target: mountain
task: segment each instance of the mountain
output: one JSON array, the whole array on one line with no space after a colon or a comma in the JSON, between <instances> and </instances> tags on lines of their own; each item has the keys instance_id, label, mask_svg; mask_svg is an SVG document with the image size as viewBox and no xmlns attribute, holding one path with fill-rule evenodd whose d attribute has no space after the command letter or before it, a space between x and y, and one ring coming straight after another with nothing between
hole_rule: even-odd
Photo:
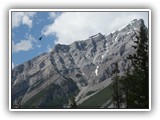
<instances>
[{"instance_id":1,"label":"mountain","mask_svg":"<svg viewBox=\"0 0 160 120\"><path fill-rule=\"evenodd\" d=\"M123 74L123 73L130 63L126 58L130 54L134 53L135 51L132 46L134 43L133 41L137 39L140 31L140 27L142 27L146 30L146 34L148 34L148 30L144 24L144 20L140 19L139 20L135 19L125 26L113 32L106 35L102 35L101 33L91 36L85 40L77 41L69 45L65 45L57 44L52 51L48 53L44 53L36 57L35 58L15 67L12 71L11 92L11 98L12 108L70 108L70 99L75 96L77 104L83 108L87 107L91 108L90 104L97 108L103 107L104 105L110 107L108 103L111 103L111 84L112 72L114 68L114 63L117 62L119 66L120 72L119 74ZM92 105L93 100L98 98L102 100L96 100L97 104L93 103ZM103 96L108 95L105 97Z\"/></svg>"}]
</instances>

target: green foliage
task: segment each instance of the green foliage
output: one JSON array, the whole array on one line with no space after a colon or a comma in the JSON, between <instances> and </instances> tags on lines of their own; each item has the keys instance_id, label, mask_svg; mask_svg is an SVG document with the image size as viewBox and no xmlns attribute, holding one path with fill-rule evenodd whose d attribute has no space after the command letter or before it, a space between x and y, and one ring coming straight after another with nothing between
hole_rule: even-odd
<instances>
[{"instance_id":1,"label":"green foliage","mask_svg":"<svg viewBox=\"0 0 160 120\"><path fill-rule=\"evenodd\" d=\"M146 31L142 26L140 29L140 34L136 36L138 36L136 41L134 41L135 45L134 44L133 48L136 49L136 53L131 55L129 55L128 59L131 60L131 61L133 68L132 70L127 70L127 71L124 76L121 77L121 83L123 87L123 90L125 94L125 101L128 109L129 108L148 108L149 106L149 79L148 62L148 36L146 35Z\"/></svg>"},{"instance_id":2,"label":"green foliage","mask_svg":"<svg viewBox=\"0 0 160 120\"><path fill-rule=\"evenodd\" d=\"M123 100L122 96L123 94L121 90L120 80L120 76L118 75L119 71L118 67L118 63L115 63L115 68L113 69L113 73L112 82L113 80L112 85L113 89L112 100L114 104L114 105L116 108L120 108L122 105Z\"/></svg>"},{"instance_id":3,"label":"green foliage","mask_svg":"<svg viewBox=\"0 0 160 120\"><path fill-rule=\"evenodd\" d=\"M104 104L111 99L112 95L112 84L111 84L105 88L101 90L97 93L86 100L79 105L78 108L99 108Z\"/></svg>"}]
</instances>

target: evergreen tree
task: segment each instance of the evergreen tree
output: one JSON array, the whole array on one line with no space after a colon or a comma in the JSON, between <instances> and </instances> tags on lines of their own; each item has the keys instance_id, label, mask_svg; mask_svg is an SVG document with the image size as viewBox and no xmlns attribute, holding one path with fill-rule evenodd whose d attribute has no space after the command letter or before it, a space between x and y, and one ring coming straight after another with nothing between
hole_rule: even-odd
<instances>
[{"instance_id":1,"label":"evergreen tree","mask_svg":"<svg viewBox=\"0 0 160 120\"><path fill-rule=\"evenodd\" d=\"M125 99L127 106L127 108L148 108L149 106L149 88L148 63L148 37L146 34L146 29L143 28L145 27L141 27L140 30L140 34L136 36L138 36L136 41L134 41L135 45L134 44L133 48L136 49L136 53L132 55L129 55L128 59L131 60L131 65L132 63L133 70L129 71L129 69L126 74L122 77L123 79L122 81L123 89L125 93L126 99Z\"/></svg>"},{"instance_id":2,"label":"evergreen tree","mask_svg":"<svg viewBox=\"0 0 160 120\"><path fill-rule=\"evenodd\" d=\"M120 77L118 74L119 73L118 64L119 63L115 63L115 67L113 71L112 83L113 89L113 99L112 97L115 106L116 108L120 108L122 104L122 95L120 87L120 81L119 83Z\"/></svg>"},{"instance_id":3,"label":"evergreen tree","mask_svg":"<svg viewBox=\"0 0 160 120\"><path fill-rule=\"evenodd\" d=\"M132 78L134 78L132 74L130 72L129 67L123 76L121 76L120 81L121 86L122 86L121 90L122 90L125 97L123 97L124 104L126 105L126 108L134 108L134 105L133 104L135 99L133 99L133 93L131 93L135 90L134 85L135 87L134 79Z\"/></svg>"},{"instance_id":4,"label":"evergreen tree","mask_svg":"<svg viewBox=\"0 0 160 120\"><path fill-rule=\"evenodd\" d=\"M75 97L71 97L71 102L70 106L72 107L69 107L73 109L77 108L77 103L76 105Z\"/></svg>"}]
</instances>

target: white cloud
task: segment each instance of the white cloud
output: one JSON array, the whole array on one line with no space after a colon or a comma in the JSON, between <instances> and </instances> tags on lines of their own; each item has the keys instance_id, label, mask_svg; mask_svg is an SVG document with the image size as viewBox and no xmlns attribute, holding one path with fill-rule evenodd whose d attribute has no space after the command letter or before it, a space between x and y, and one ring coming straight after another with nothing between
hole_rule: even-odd
<instances>
[{"instance_id":1,"label":"white cloud","mask_svg":"<svg viewBox=\"0 0 160 120\"><path fill-rule=\"evenodd\" d=\"M90 36L96 34L100 32L103 34L106 34L115 30L127 24L134 19L138 19L143 18L147 25L148 16L147 12L65 12L63 13L57 17L53 23L44 27L44 28L42 31L43 34L47 36L48 35L57 35L55 36L59 39L55 42L57 43L66 44L70 44L75 41L79 40L83 40L88 38Z\"/></svg>"},{"instance_id":2,"label":"white cloud","mask_svg":"<svg viewBox=\"0 0 160 120\"><path fill-rule=\"evenodd\" d=\"M19 27L19 26L21 23L24 13L22 12L13 12L12 15L12 27Z\"/></svg>"},{"instance_id":3,"label":"white cloud","mask_svg":"<svg viewBox=\"0 0 160 120\"><path fill-rule=\"evenodd\" d=\"M32 49L33 49L33 42L35 41L35 37L34 39L30 34L28 38L29 39L23 40L22 40L18 43L14 43L14 41L12 41L12 52L15 53L19 52L20 51L28 51Z\"/></svg>"},{"instance_id":4,"label":"white cloud","mask_svg":"<svg viewBox=\"0 0 160 120\"><path fill-rule=\"evenodd\" d=\"M22 24L24 24L28 25L29 28L33 27L32 26L32 20L28 19L30 18L26 16L24 16L22 22Z\"/></svg>"},{"instance_id":5,"label":"white cloud","mask_svg":"<svg viewBox=\"0 0 160 120\"><path fill-rule=\"evenodd\" d=\"M52 50L52 49L48 44L47 48L47 52L51 52Z\"/></svg>"},{"instance_id":6,"label":"white cloud","mask_svg":"<svg viewBox=\"0 0 160 120\"><path fill-rule=\"evenodd\" d=\"M26 51L30 50L31 48L32 50L32 45L31 41L25 40L20 40L22 41L16 44L13 42L12 43L13 48L12 49L13 52Z\"/></svg>"},{"instance_id":7,"label":"white cloud","mask_svg":"<svg viewBox=\"0 0 160 120\"><path fill-rule=\"evenodd\" d=\"M57 15L56 12L49 12L49 19L55 19Z\"/></svg>"},{"instance_id":8,"label":"white cloud","mask_svg":"<svg viewBox=\"0 0 160 120\"><path fill-rule=\"evenodd\" d=\"M30 29L32 26L32 20L33 16L37 13L35 12L12 12L12 28L18 27L22 24L27 25Z\"/></svg>"},{"instance_id":9,"label":"white cloud","mask_svg":"<svg viewBox=\"0 0 160 120\"><path fill-rule=\"evenodd\" d=\"M36 47L41 48L41 45L39 44L37 45L36 46Z\"/></svg>"}]
</instances>

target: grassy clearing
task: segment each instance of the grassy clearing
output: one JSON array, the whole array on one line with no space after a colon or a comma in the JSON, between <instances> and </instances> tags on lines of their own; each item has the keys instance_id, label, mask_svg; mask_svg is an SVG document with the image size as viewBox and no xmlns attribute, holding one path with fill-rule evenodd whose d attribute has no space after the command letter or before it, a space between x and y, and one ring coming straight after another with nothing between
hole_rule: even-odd
<instances>
[{"instance_id":1,"label":"grassy clearing","mask_svg":"<svg viewBox=\"0 0 160 120\"><path fill-rule=\"evenodd\" d=\"M100 91L93 96L88 99L79 105L79 108L99 108L100 107L109 100L110 100L110 99L112 96L112 84L110 84L110 85Z\"/></svg>"}]
</instances>

